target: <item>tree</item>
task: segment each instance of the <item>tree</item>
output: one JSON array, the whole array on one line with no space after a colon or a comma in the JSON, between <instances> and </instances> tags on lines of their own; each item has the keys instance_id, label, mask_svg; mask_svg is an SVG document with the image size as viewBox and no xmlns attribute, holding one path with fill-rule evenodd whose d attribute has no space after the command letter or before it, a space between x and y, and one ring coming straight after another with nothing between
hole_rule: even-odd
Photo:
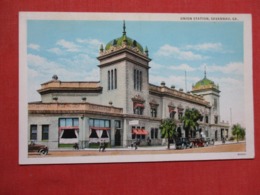
<instances>
[{"instance_id":1,"label":"tree","mask_svg":"<svg viewBox=\"0 0 260 195\"><path fill-rule=\"evenodd\" d=\"M239 139L244 139L246 132L245 133L245 128L244 128L239 124L234 124L232 127L232 135L236 136L237 141L238 143Z\"/></svg>"},{"instance_id":2,"label":"tree","mask_svg":"<svg viewBox=\"0 0 260 195\"><path fill-rule=\"evenodd\" d=\"M190 132L193 131L195 132L197 129L199 125L198 122L199 118L200 120L202 116L198 110L194 108L190 109L189 108L185 110L185 114L184 115L181 119L182 124L183 122L183 127L185 130L185 135L186 137L190 137Z\"/></svg>"},{"instance_id":3,"label":"tree","mask_svg":"<svg viewBox=\"0 0 260 195\"><path fill-rule=\"evenodd\" d=\"M176 126L177 126L174 120L173 120L169 118L163 120L161 126L160 124L161 133L161 137L163 138L167 138L168 140L168 144L167 148L170 149L170 140L175 136L176 132Z\"/></svg>"}]
</instances>

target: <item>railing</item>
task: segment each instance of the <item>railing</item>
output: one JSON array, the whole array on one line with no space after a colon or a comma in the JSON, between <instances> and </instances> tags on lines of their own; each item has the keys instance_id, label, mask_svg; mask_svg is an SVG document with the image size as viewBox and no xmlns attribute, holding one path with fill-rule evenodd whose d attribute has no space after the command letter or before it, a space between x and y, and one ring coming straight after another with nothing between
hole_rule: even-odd
<instances>
[{"instance_id":1,"label":"railing","mask_svg":"<svg viewBox=\"0 0 260 195\"><path fill-rule=\"evenodd\" d=\"M43 111L84 111L89 111L93 112L94 111L108 113L121 114L123 113L123 109L110 106L105 106L93 104L85 103L29 103L28 106L28 110L29 112L38 111L38 112Z\"/></svg>"}]
</instances>

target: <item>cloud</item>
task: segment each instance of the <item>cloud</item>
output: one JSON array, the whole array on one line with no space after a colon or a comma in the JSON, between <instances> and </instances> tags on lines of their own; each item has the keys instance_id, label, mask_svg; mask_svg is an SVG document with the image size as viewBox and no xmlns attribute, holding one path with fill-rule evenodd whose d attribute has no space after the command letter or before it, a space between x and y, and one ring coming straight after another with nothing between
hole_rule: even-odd
<instances>
[{"instance_id":1,"label":"cloud","mask_svg":"<svg viewBox=\"0 0 260 195\"><path fill-rule=\"evenodd\" d=\"M39 51L40 50L40 46L36 44L32 44L32 43L28 45L28 48Z\"/></svg>"},{"instance_id":2,"label":"cloud","mask_svg":"<svg viewBox=\"0 0 260 195\"><path fill-rule=\"evenodd\" d=\"M190 45L185 46L185 49L191 50L202 51L220 51L224 48L222 48L222 44L220 43L202 43L204 44Z\"/></svg>"},{"instance_id":3,"label":"cloud","mask_svg":"<svg viewBox=\"0 0 260 195\"><path fill-rule=\"evenodd\" d=\"M54 48L53 48L46 50L52 53L54 53L58 55L62 55L63 53L61 49L56 47Z\"/></svg>"},{"instance_id":4,"label":"cloud","mask_svg":"<svg viewBox=\"0 0 260 195\"><path fill-rule=\"evenodd\" d=\"M103 42L97 39L82 39L78 38L77 40L76 38L76 42L86 44L91 47L95 48L99 48L101 44L105 44Z\"/></svg>"},{"instance_id":5,"label":"cloud","mask_svg":"<svg viewBox=\"0 0 260 195\"><path fill-rule=\"evenodd\" d=\"M181 64L178 66L170 66L169 69L173 70L188 71L195 71L196 69L186 64Z\"/></svg>"},{"instance_id":6,"label":"cloud","mask_svg":"<svg viewBox=\"0 0 260 195\"><path fill-rule=\"evenodd\" d=\"M160 48L156 53L155 55L159 56L160 57L172 57L181 60L203 60L208 58L208 57L193 53L194 52L188 51L184 51L179 48L166 44L161 47Z\"/></svg>"},{"instance_id":7,"label":"cloud","mask_svg":"<svg viewBox=\"0 0 260 195\"><path fill-rule=\"evenodd\" d=\"M208 65L206 66L207 68L207 72L220 72L226 74L230 74L243 75L244 69L244 64L241 62L231 62L229 63L224 66L212 65ZM201 65L200 68L202 70L204 70L205 66L205 65Z\"/></svg>"},{"instance_id":8,"label":"cloud","mask_svg":"<svg viewBox=\"0 0 260 195\"><path fill-rule=\"evenodd\" d=\"M63 39L60 40L55 44L58 45L65 49L66 51L71 52L79 52L80 50L80 46L75 44L74 42L67 41Z\"/></svg>"}]
</instances>

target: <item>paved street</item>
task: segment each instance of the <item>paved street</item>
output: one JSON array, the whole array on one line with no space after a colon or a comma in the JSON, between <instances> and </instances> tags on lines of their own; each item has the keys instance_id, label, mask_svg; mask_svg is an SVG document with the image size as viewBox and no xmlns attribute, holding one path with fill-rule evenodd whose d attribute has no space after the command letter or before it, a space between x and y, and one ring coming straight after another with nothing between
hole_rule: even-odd
<instances>
[{"instance_id":1,"label":"paved street","mask_svg":"<svg viewBox=\"0 0 260 195\"><path fill-rule=\"evenodd\" d=\"M46 157L53 157L74 156L89 156L110 155L132 155L153 154L162 154L183 153L208 153L229 152L245 152L246 150L246 146L245 142L237 143L235 142L223 144L221 142L217 142L212 146L195 148L178 150L175 149L174 145L172 145L170 150L166 149L166 146L154 146L138 147L137 151L136 149L130 147L128 148L106 148L105 152L99 152L98 149L90 149L74 150L70 149L54 150L49 151L49 153ZM41 157L43 157L36 153L29 153L29 158Z\"/></svg>"}]
</instances>

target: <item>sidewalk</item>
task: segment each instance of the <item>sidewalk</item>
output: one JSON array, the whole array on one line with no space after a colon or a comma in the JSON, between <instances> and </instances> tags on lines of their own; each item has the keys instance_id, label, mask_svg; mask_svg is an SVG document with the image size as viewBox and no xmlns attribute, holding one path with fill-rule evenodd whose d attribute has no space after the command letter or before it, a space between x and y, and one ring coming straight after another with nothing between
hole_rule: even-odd
<instances>
[{"instance_id":1,"label":"sidewalk","mask_svg":"<svg viewBox=\"0 0 260 195\"><path fill-rule=\"evenodd\" d=\"M160 145L158 146L140 146L136 149L140 151L159 150L168 150L167 147L167 145ZM134 151L135 149L136 148L132 147L128 146L130 147L119 147L107 148L104 150L109 151L117 151L115 150L122 151ZM215 141L214 145L205 146L207 147L211 147L220 145L224 145L235 144L238 142L234 141L226 141L225 144L222 143L222 141ZM62 149L58 149L50 150L51 151L72 151L76 149L72 148L60 148ZM100 149L98 148L86 148L82 149L78 149L81 151L97 151ZM171 144L170 147L171 150L176 149L175 146L175 144ZM246 141L241 141L238 143L242 143Z\"/></svg>"}]
</instances>

